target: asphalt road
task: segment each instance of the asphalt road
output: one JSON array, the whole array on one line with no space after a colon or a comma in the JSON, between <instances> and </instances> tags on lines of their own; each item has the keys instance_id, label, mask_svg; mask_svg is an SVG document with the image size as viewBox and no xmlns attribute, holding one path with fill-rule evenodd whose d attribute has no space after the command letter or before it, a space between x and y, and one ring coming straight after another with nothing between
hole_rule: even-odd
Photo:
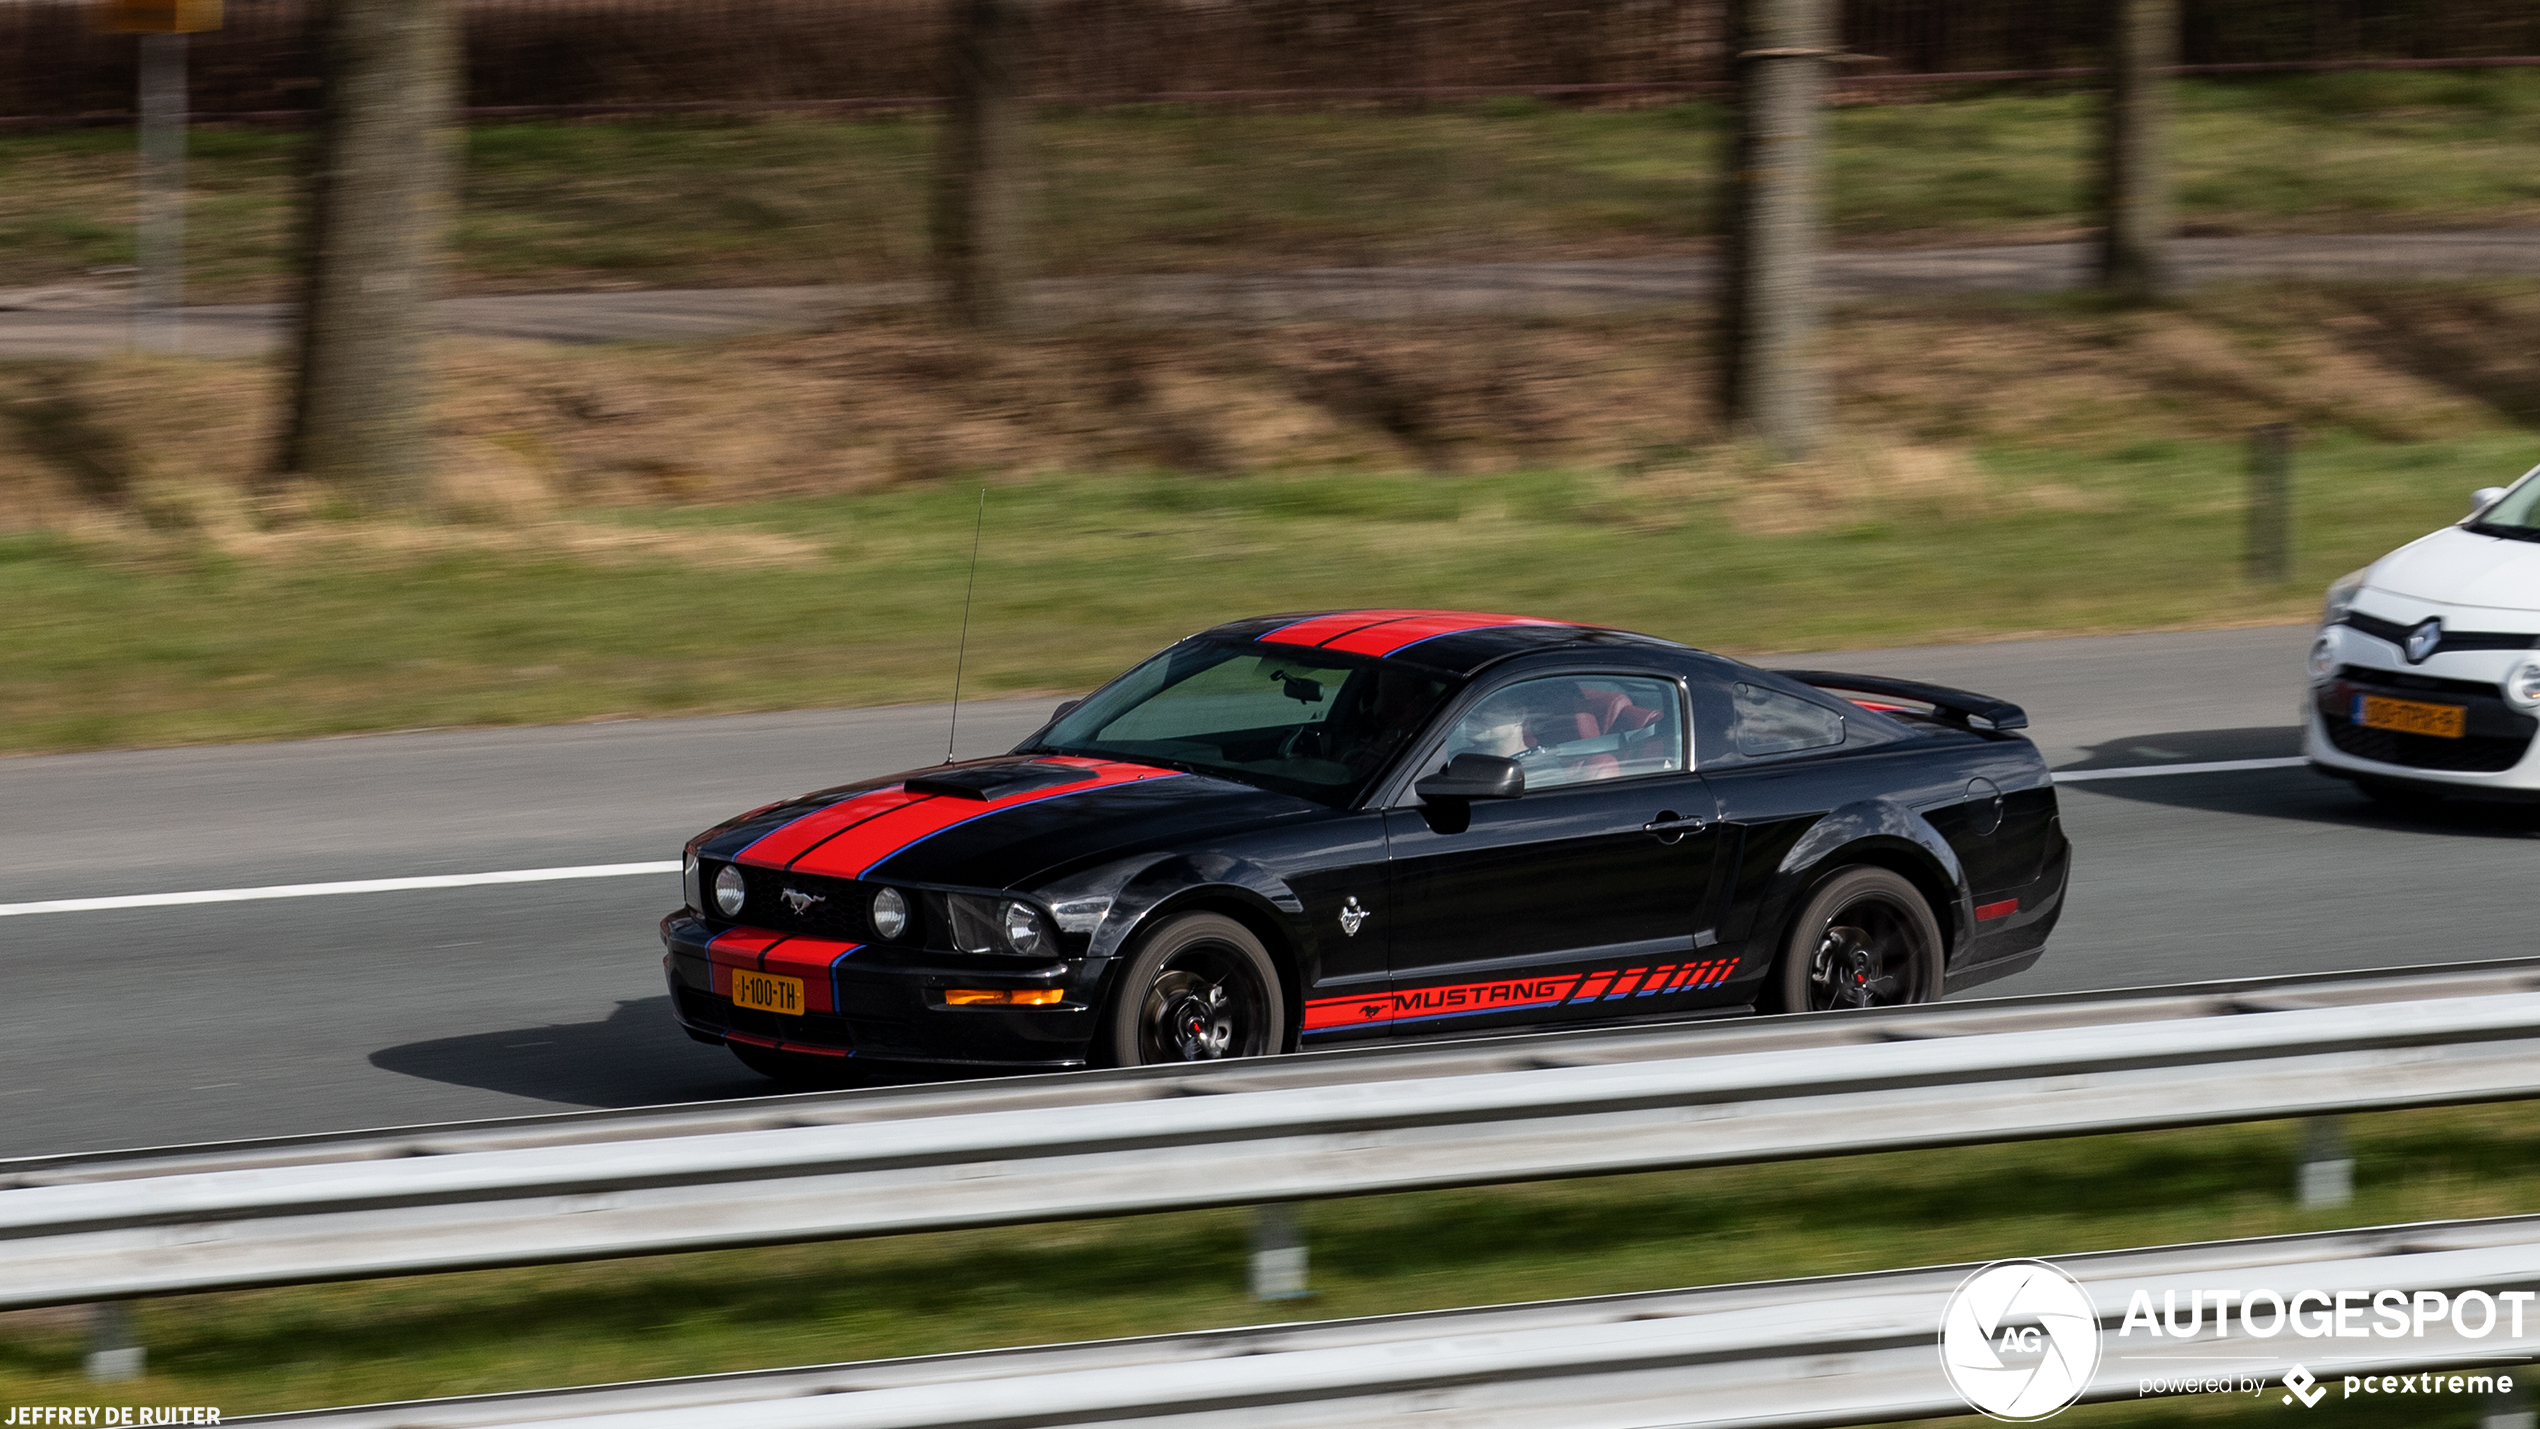
<instances>
[{"instance_id":1,"label":"asphalt road","mask_svg":"<svg viewBox=\"0 0 2540 1429\"><path fill-rule=\"evenodd\" d=\"M654 873L530 884L0 917L0 1155L23 1155L738 1095L769 1090L719 1051L690 1043L668 1023L652 923L678 899L672 876ZM769 798L941 758L945 711L932 707L384 736L288 744L0 760L0 906L69 898L663 860L697 827ZM2302 769L2273 769L2070 784L2062 802L2079 860L2070 910L2043 964L1987 992L2040 991L2441 961L2531 951L2528 894L2540 816L2469 813L2399 819ZM2062 769L2128 767L2293 755L2303 629L2280 628L1806 656L1809 665L1925 676L2027 704L2039 744ZM993 752L1039 724L1046 703L965 706L962 753Z\"/></svg>"},{"instance_id":2,"label":"asphalt road","mask_svg":"<svg viewBox=\"0 0 2540 1429\"><path fill-rule=\"evenodd\" d=\"M1090 314L1170 323L1475 316L1569 317L1617 313L1706 299L1715 268L1707 256L1435 266L1420 265L1043 280L1027 285L1027 300L1055 319ZM926 296L923 284L902 281L814 287L610 291L454 298L436 305L445 331L477 337L566 342L689 339L819 327L849 313L911 306ZM2267 277L2392 282L2540 274L2540 229L2483 232L2212 237L2175 239L2171 255L2181 281L2192 285ZM2089 244L2069 243L1850 250L1827 253L1821 269L1822 285L1836 298L2052 290L2082 286L2092 272ZM128 289L93 286L0 290L0 358L81 357L120 351L129 343ZM279 346L288 312L279 304L196 306L184 314L183 348L205 356L250 356Z\"/></svg>"}]
</instances>

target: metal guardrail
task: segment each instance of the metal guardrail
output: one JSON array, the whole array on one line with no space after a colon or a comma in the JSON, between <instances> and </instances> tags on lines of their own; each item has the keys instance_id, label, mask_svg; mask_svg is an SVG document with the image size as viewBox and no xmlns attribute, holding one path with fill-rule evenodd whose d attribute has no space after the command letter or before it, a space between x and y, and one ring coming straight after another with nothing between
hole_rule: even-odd
<instances>
[{"instance_id":1,"label":"metal guardrail","mask_svg":"<svg viewBox=\"0 0 2540 1429\"><path fill-rule=\"evenodd\" d=\"M598 1429L933 1429L1171 1423L1179 1429L1388 1428L1417 1412L1470 1429L1567 1429L1575 1425L1835 1426L1968 1413L1945 1378L1936 1342L1946 1300L1974 1267L1963 1265L1517 1305L330 1410L242 1421L330 1429L477 1429L571 1421ZM2344 1376L2450 1367L2523 1366L2540 1347L2540 1314L2527 1317L2517 1337L2501 1317L2479 1338L2438 1320L2422 1338L2345 1340L2205 1333L2189 1340L2115 1335L2136 1290L2225 1292L2236 1304L2254 1289L2460 1294L2540 1285L2540 1217L2515 1217L2131 1250L2056 1258L2089 1294L2101 1321L2101 1360L2085 1399L2134 1398L2144 1380L2216 1375L2255 1376L2272 1396L2300 1360L2336 1393Z\"/></svg>"},{"instance_id":2,"label":"metal guardrail","mask_svg":"<svg viewBox=\"0 0 2540 1429\"><path fill-rule=\"evenodd\" d=\"M2540 1096L2540 959L2469 966L1518 1038L1237 1063L559 1117L108 1157L65 1157L0 1165L0 1308L1427 1188Z\"/></svg>"}]
</instances>

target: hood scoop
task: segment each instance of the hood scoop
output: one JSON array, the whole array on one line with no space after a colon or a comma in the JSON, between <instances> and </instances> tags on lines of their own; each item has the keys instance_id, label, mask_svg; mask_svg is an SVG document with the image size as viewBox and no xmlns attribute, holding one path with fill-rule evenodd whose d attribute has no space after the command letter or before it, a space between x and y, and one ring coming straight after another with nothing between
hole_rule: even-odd
<instances>
[{"instance_id":1,"label":"hood scoop","mask_svg":"<svg viewBox=\"0 0 2540 1429\"><path fill-rule=\"evenodd\" d=\"M952 769L903 780L903 788L912 793L958 798L983 802L1062 785L1089 781L1096 777L1095 771L1078 766L1034 761L1022 763Z\"/></svg>"}]
</instances>

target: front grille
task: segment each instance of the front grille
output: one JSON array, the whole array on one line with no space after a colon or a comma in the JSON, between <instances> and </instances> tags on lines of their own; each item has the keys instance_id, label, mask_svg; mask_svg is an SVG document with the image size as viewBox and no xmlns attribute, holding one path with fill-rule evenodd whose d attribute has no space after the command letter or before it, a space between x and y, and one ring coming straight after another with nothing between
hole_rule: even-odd
<instances>
[{"instance_id":1,"label":"front grille","mask_svg":"<svg viewBox=\"0 0 2540 1429\"><path fill-rule=\"evenodd\" d=\"M2403 695L2434 694L2464 697L2471 704L2483 699L2503 711L2499 687L2492 683L2447 678L2409 672L2385 670L2349 665L2340 667L2339 678L2346 683L2379 693L2395 693Z\"/></svg>"},{"instance_id":2,"label":"front grille","mask_svg":"<svg viewBox=\"0 0 2540 1429\"><path fill-rule=\"evenodd\" d=\"M766 1039L889 1054L910 1055L915 1048L904 1023L890 1018L848 1017L814 1013L790 1017L733 1005L729 1000L684 985L675 991L680 1018L689 1024L712 1032L737 1032Z\"/></svg>"},{"instance_id":3,"label":"front grille","mask_svg":"<svg viewBox=\"0 0 2540 1429\"><path fill-rule=\"evenodd\" d=\"M737 1007L726 999L683 988L678 993L679 1008L685 1021L708 1030L741 1033L773 1040L799 1042L828 1047L853 1047L859 1042L848 1019L826 1014L809 1013L798 1016L786 1016L755 1009Z\"/></svg>"},{"instance_id":4,"label":"front grille","mask_svg":"<svg viewBox=\"0 0 2540 1429\"><path fill-rule=\"evenodd\" d=\"M798 874L739 864L748 894L739 921L751 927L850 942L869 942L869 903L874 887L849 880ZM782 898L787 889L819 899L798 913Z\"/></svg>"},{"instance_id":5,"label":"front grille","mask_svg":"<svg viewBox=\"0 0 2540 1429\"><path fill-rule=\"evenodd\" d=\"M2522 760L2540 723L2512 709L2501 699L2494 685L2346 666L2338 680L2320 692L2316 704L2330 742L2337 750L2354 757L2407 768L2460 773L2493 773L2512 768ZM2465 736L2457 739L2361 727L2351 722L2353 700L2358 691L2406 697L2434 696L2465 707Z\"/></svg>"},{"instance_id":6,"label":"front grille","mask_svg":"<svg viewBox=\"0 0 2540 1429\"><path fill-rule=\"evenodd\" d=\"M2332 716L2326 721L2328 737L2338 750L2354 757L2411 768L2452 772L2491 773L2510 769L2521 760L2530 740L2470 736L2454 739L2359 727L2346 722L2342 717Z\"/></svg>"}]
</instances>

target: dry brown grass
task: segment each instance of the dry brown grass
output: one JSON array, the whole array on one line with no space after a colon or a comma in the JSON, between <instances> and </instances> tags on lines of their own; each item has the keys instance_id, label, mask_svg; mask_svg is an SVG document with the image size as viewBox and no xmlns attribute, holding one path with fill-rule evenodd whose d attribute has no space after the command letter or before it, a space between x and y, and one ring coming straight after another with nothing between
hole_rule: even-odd
<instances>
[{"instance_id":1,"label":"dry brown grass","mask_svg":"<svg viewBox=\"0 0 2540 1429\"><path fill-rule=\"evenodd\" d=\"M855 492L915 481L1156 470L1211 474L1293 471L1484 473L1546 467L1616 472L1638 496L1617 508L1618 524L1662 523L1690 497L1728 498L1733 521L1750 534L1790 534L1872 517L2024 506L2086 511L2094 497L2046 479L2012 490L1981 473L1971 454L1988 446L2098 450L2144 440L2230 438L2263 421L2400 441L2453 436L2540 414L2540 356L2519 336L2540 328L2540 287L2354 292L2284 289L2223 292L2154 312L2108 313L2055 305L1865 307L1840 317L1825 344L1844 432L1812 463L1777 468L1712 430L1701 412L1707 359L1688 322L1301 324L1245 332L1098 330L983 343L908 322L681 348L450 344L440 353L442 470L434 531L300 520L321 508L306 492L258 490L277 405L276 381L264 364L134 358L0 367L0 529L103 523L131 531L198 532L238 555L282 557L313 542L362 543L381 551L536 541L600 558L644 537L574 524L573 509ZM806 555L775 537L685 544L689 560L784 563Z\"/></svg>"}]
</instances>

